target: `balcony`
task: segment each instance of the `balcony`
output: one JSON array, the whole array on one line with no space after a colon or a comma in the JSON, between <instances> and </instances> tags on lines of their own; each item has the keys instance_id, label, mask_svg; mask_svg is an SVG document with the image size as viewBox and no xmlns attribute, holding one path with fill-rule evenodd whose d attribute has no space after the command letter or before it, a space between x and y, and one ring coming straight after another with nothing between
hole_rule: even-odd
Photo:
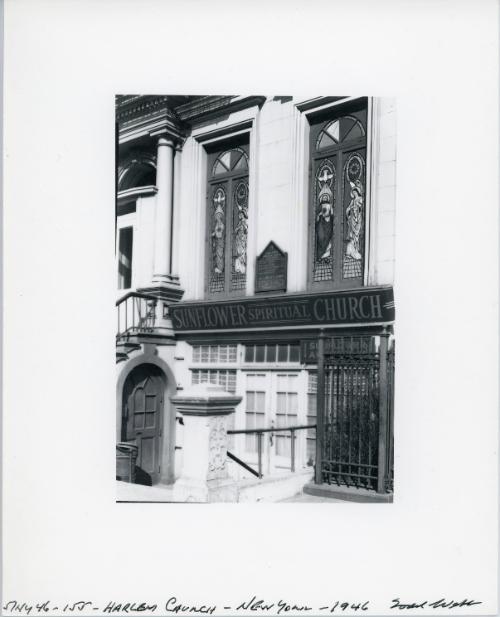
<instances>
[{"instance_id":1,"label":"balcony","mask_svg":"<svg viewBox=\"0 0 500 617\"><path fill-rule=\"evenodd\" d=\"M117 331L116 336L117 342L127 341L136 337L153 334L155 331L157 299L155 296L137 292L129 292L116 302L117 312Z\"/></svg>"}]
</instances>

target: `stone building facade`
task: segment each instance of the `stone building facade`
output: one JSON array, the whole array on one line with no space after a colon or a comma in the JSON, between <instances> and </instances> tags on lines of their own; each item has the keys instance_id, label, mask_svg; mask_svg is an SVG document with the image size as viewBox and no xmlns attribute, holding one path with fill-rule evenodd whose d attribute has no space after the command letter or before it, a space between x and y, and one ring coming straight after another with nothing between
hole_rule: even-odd
<instances>
[{"instance_id":1,"label":"stone building facade","mask_svg":"<svg viewBox=\"0 0 500 617\"><path fill-rule=\"evenodd\" d=\"M370 438L370 387L377 388L377 402L383 398L380 371L367 386L366 373L349 373L351 391L342 391L348 372L326 372L317 355L320 334L327 349L333 339L365 359L369 349L380 356L394 338L394 232L396 192L396 112L394 99L362 97L317 97L303 100L287 96L120 96L116 99L116 246L118 281L117 310L117 443L135 444L138 450L136 482L173 486L184 478L188 421L181 399L214 398L201 384L216 386L232 397L234 411L225 413L217 453L223 460L225 482L239 484L254 476L241 462L260 474L246 498L256 495L266 479L281 478L297 491L308 482L335 484L352 493L377 490L374 447L379 447L379 435ZM321 405L322 449L344 435L349 441L349 460L320 472L317 451L317 403ZM358 397L349 409L343 405L349 428L332 438L333 425L344 422L338 411L351 394ZM391 417L387 418L388 443L383 439L385 449L392 449ZM362 460L366 441L371 459ZM262 492L273 500L273 489ZM390 491L386 468L385 491ZM254 430L267 429L259 437Z\"/></svg>"}]
</instances>

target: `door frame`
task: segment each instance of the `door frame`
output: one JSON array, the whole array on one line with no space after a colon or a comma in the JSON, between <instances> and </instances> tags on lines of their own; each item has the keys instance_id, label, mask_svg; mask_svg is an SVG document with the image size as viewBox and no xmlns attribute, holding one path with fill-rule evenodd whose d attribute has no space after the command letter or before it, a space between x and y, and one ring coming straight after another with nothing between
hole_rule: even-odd
<instances>
[{"instance_id":1,"label":"door frame","mask_svg":"<svg viewBox=\"0 0 500 617\"><path fill-rule=\"evenodd\" d=\"M130 371L124 383L124 396L122 402L122 420L121 427L122 433L121 437L122 441L129 443L135 442L138 448L137 461L136 465L151 478L151 485L156 485L159 481L161 466L161 440L163 433L164 411L164 401L166 385L164 372L153 364L142 364ZM134 428L134 417L135 409L133 404L136 388L141 387L144 392L144 398L145 404L144 413L147 409L147 396L145 387L146 381L152 381L155 395L158 400L155 410L156 419L153 427L148 428L146 424L138 429ZM153 470L144 469L142 458L144 433L150 438L154 438Z\"/></svg>"},{"instance_id":2,"label":"door frame","mask_svg":"<svg viewBox=\"0 0 500 617\"><path fill-rule=\"evenodd\" d=\"M164 484L173 484L175 477L175 454L176 432L175 412L169 398L176 395L176 383L173 372L167 363L152 352L137 356L126 362L118 376L117 380L116 403L116 442L121 441L122 423L122 415L124 402L123 398L124 386L128 376L137 367L144 364L154 365L162 371L165 385L163 396L163 413L161 419L162 434L160 438L160 470L159 483Z\"/></svg>"}]
</instances>

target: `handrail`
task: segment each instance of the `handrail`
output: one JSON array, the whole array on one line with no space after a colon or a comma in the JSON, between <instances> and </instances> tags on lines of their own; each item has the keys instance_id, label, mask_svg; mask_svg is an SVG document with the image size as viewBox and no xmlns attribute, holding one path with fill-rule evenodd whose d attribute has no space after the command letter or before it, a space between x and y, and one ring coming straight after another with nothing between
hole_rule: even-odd
<instances>
[{"instance_id":1,"label":"handrail","mask_svg":"<svg viewBox=\"0 0 500 617\"><path fill-rule=\"evenodd\" d=\"M257 438L258 468L258 473L242 461L227 451L227 456L247 470L261 478L263 477L262 472L262 439L264 433L271 433L283 431L290 431L291 445L290 457L291 459L291 473L295 472L295 433L297 430L312 429L316 429L317 425L301 425L285 427L280 427L239 430L227 430L227 434L233 435L238 434L255 434Z\"/></svg>"},{"instance_id":2,"label":"handrail","mask_svg":"<svg viewBox=\"0 0 500 617\"><path fill-rule=\"evenodd\" d=\"M262 474L256 471L251 467L244 462L233 454L231 452L227 451L227 455L229 458L237 463L245 469L257 477L262 478Z\"/></svg>"},{"instance_id":3,"label":"handrail","mask_svg":"<svg viewBox=\"0 0 500 617\"><path fill-rule=\"evenodd\" d=\"M119 306L119 305L130 297L135 297L142 298L146 300L157 300L157 297L150 294L146 294L139 292L134 291L130 291L115 302L115 306Z\"/></svg>"},{"instance_id":4,"label":"handrail","mask_svg":"<svg viewBox=\"0 0 500 617\"><path fill-rule=\"evenodd\" d=\"M255 429L237 430L228 430L226 434L244 434L261 433L283 431L309 429L316 428L316 424L312 425L304 425L284 427L264 428Z\"/></svg>"}]
</instances>

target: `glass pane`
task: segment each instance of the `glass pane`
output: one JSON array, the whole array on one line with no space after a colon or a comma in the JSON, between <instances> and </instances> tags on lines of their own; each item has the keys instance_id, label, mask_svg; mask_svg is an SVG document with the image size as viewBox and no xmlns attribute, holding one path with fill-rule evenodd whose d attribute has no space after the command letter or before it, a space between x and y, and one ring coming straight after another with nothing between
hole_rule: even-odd
<instances>
[{"instance_id":1,"label":"glass pane","mask_svg":"<svg viewBox=\"0 0 500 617\"><path fill-rule=\"evenodd\" d=\"M264 362L265 358L265 346L263 345L257 345L256 348L256 354L255 361L258 362Z\"/></svg>"},{"instance_id":2,"label":"glass pane","mask_svg":"<svg viewBox=\"0 0 500 617\"><path fill-rule=\"evenodd\" d=\"M236 362L237 356L237 349L236 345L232 345L228 346L229 351L228 354L228 361L231 362Z\"/></svg>"},{"instance_id":3,"label":"glass pane","mask_svg":"<svg viewBox=\"0 0 500 617\"><path fill-rule=\"evenodd\" d=\"M230 163L231 155L231 151L228 151L224 153L219 157L219 161L223 163L227 170L229 170L231 166Z\"/></svg>"},{"instance_id":4,"label":"glass pane","mask_svg":"<svg viewBox=\"0 0 500 617\"><path fill-rule=\"evenodd\" d=\"M317 389L317 373L312 371L311 370L308 374L308 392L311 393L316 393Z\"/></svg>"},{"instance_id":5,"label":"glass pane","mask_svg":"<svg viewBox=\"0 0 500 617\"><path fill-rule=\"evenodd\" d=\"M336 145L336 143L329 135L324 132L321 134L317 144L317 149L320 149L330 147L334 145Z\"/></svg>"},{"instance_id":6,"label":"glass pane","mask_svg":"<svg viewBox=\"0 0 500 617\"><path fill-rule=\"evenodd\" d=\"M335 165L337 160L336 156L318 161L315 177L314 198L312 205L314 220L314 253L313 276L314 281L331 280L333 275L333 256L335 252L333 233L333 223L335 207L336 179Z\"/></svg>"},{"instance_id":7,"label":"glass pane","mask_svg":"<svg viewBox=\"0 0 500 617\"><path fill-rule=\"evenodd\" d=\"M243 153L241 156L234 167L235 170L241 169L242 170L248 169L248 165L246 157Z\"/></svg>"},{"instance_id":8,"label":"glass pane","mask_svg":"<svg viewBox=\"0 0 500 617\"><path fill-rule=\"evenodd\" d=\"M216 346L210 346L209 355L209 362L212 363L216 363L218 360L218 347Z\"/></svg>"},{"instance_id":9,"label":"glass pane","mask_svg":"<svg viewBox=\"0 0 500 617\"><path fill-rule=\"evenodd\" d=\"M246 281L247 257L248 210L248 180L242 180L237 182L233 192L232 233L232 249L231 272L231 288L234 290L240 290L245 289Z\"/></svg>"},{"instance_id":10,"label":"glass pane","mask_svg":"<svg viewBox=\"0 0 500 617\"><path fill-rule=\"evenodd\" d=\"M266 348L266 356L267 362L275 362L276 360L276 345L267 345Z\"/></svg>"},{"instance_id":11,"label":"glass pane","mask_svg":"<svg viewBox=\"0 0 500 617\"><path fill-rule=\"evenodd\" d=\"M252 345L246 345L245 348L245 362L253 362L254 360L254 346Z\"/></svg>"},{"instance_id":12,"label":"glass pane","mask_svg":"<svg viewBox=\"0 0 500 617\"><path fill-rule=\"evenodd\" d=\"M199 383L200 383L200 376L199 371L192 371L192 384L195 385Z\"/></svg>"},{"instance_id":13,"label":"glass pane","mask_svg":"<svg viewBox=\"0 0 500 617\"><path fill-rule=\"evenodd\" d=\"M295 391L294 393L289 393L288 396L289 397L288 402L289 403L288 408L288 412L290 415L297 416L298 410L298 395Z\"/></svg>"},{"instance_id":14,"label":"glass pane","mask_svg":"<svg viewBox=\"0 0 500 617\"><path fill-rule=\"evenodd\" d=\"M132 267L133 227L120 229L119 236L118 274L118 289L127 289L131 287Z\"/></svg>"},{"instance_id":15,"label":"glass pane","mask_svg":"<svg viewBox=\"0 0 500 617\"><path fill-rule=\"evenodd\" d=\"M325 132L336 142L340 141L339 140L340 130L339 122L340 121L336 120L335 121L331 123L324 128Z\"/></svg>"},{"instance_id":16,"label":"glass pane","mask_svg":"<svg viewBox=\"0 0 500 617\"><path fill-rule=\"evenodd\" d=\"M253 392L247 392L246 406L248 412L252 412L255 411L255 393Z\"/></svg>"},{"instance_id":17,"label":"glass pane","mask_svg":"<svg viewBox=\"0 0 500 617\"><path fill-rule=\"evenodd\" d=\"M219 186L213 188L212 202L210 212L210 216L209 229L211 245L211 256L209 286L209 292L220 292L224 291L225 250L226 228L226 193L223 186Z\"/></svg>"},{"instance_id":18,"label":"glass pane","mask_svg":"<svg viewBox=\"0 0 500 617\"><path fill-rule=\"evenodd\" d=\"M340 140L343 141L346 137L348 133L352 128L355 122L354 118L350 116L347 116L340 118Z\"/></svg>"},{"instance_id":19,"label":"glass pane","mask_svg":"<svg viewBox=\"0 0 500 617\"><path fill-rule=\"evenodd\" d=\"M360 122L355 122L352 128L346 136L345 139L348 140L353 140L364 136L364 132Z\"/></svg>"},{"instance_id":20,"label":"glass pane","mask_svg":"<svg viewBox=\"0 0 500 617\"><path fill-rule=\"evenodd\" d=\"M261 413L263 414L265 410L265 393L263 392L257 392L256 395L256 412Z\"/></svg>"},{"instance_id":21,"label":"glass pane","mask_svg":"<svg viewBox=\"0 0 500 617\"><path fill-rule=\"evenodd\" d=\"M228 374L227 383L227 391L231 393L235 393L236 391L236 373L233 371ZM233 415L235 414L230 414Z\"/></svg>"},{"instance_id":22,"label":"glass pane","mask_svg":"<svg viewBox=\"0 0 500 617\"><path fill-rule=\"evenodd\" d=\"M218 175L224 173L226 173L228 170L222 165L220 161L217 161L213 169L213 175Z\"/></svg>"},{"instance_id":23,"label":"glass pane","mask_svg":"<svg viewBox=\"0 0 500 617\"><path fill-rule=\"evenodd\" d=\"M284 344L280 344L279 346L278 344L278 362L287 362L288 358L288 345Z\"/></svg>"},{"instance_id":24,"label":"glass pane","mask_svg":"<svg viewBox=\"0 0 500 617\"><path fill-rule=\"evenodd\" d=\"M194 346L193 349L193 362L198 363L196 362L200 362L201 357L201 353L200 346Z\"/></svg>"},{"instance_id":25,"label":"glass pane","mask_svg":"<svg viewBox=\"0 0 500 617\"><path fill-rule=\"evenodd\" d=\"M299 345L290 345L290 362L299 362L300 358L300 349Z\"/></svg>"},{"instance_id":26,"label":"glass pane","mask_svg":"<svg viewBox=\"0 0 500 617\"><path fill-rule=\"evenodd\" d=\"M344 189L343 207L344 211L343 252L343 264L342 274L344 279L358 278L362 276L363 272L364 236L364 210L365 188L365 162L361 151L350 154L344 167L343 175Z\"/></svg>"},{"instance_id":27,"label":"glass pane","mask_svg":"<svg viewBox=\"0 0 500 617\"><path fill-rule=\"evenodd\" d=\"M290 437L287 435L281 434L276 436L276 450L278 456L290 456L291 452L290 447Z\"/></svg>"},{"instance_id":28,"label":"glass pane","mask_svg":"<svg viewBox=\"0 0 500 617\"><path fill-rule=\"evenodd\" d=\"M281 392L277 392L277 415L286 413L287 408L286 401L286 393Z\"/></svg>"},{"instance_id":29,"label":"glass pane","mask_svg":"<svg viewBox=\"0 0 500 617\"><path fill-rule=\"evenodd\" d=\"M228 360L228 346L224 345L220 346L219 345L218 351L219 361L222 363L226 363Z\"/></svg>"}]
</instances>

